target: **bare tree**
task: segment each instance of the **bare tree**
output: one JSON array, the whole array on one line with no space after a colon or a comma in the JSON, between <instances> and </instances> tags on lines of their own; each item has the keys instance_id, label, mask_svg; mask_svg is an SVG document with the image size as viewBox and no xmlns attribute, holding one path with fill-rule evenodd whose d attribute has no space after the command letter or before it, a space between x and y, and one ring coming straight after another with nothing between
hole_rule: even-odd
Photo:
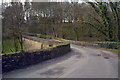
<instances>
[{"instance_id":1,"label":"bare tree","mask_svg":"<svg viewBox=\"0 0 120 80\"><path fill-rule=\"evenodd\" d=\"M23 30L22 25L24 22L24 14L23 7L22 3L18 2L13 2L12 1L11 6L6 7L6 8L3 13L4 21L5 27L4 25L5 28L3 29L9 29L9 30L12 34L11 38L13 36L15 48L16 53L18 50L18 39L20 44L21 50L22 52L23 50L23 39L22 41L23 35L22 37L23 33L24 28Z\"/></svg>"}]
</instances>

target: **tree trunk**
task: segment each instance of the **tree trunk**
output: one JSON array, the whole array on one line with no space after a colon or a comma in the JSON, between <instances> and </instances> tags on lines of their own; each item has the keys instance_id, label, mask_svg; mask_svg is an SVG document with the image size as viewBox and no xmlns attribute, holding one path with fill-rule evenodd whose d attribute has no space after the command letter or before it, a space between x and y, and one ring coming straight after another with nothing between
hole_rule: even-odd
<instances>
[{"instance_id":1,"label":"tree trunk","mask_svg":"<svg viewBox=\"0 0 120 80\"><path fill-rule=\"evenodd\" d=\"M119 16L117 17L118 25L118 41L120 41L120 23Z\"/></svg>"},{"instance_id":2,"label":"tree trunk","mask_svg":"<svg viewBox=\"0 0 120 80\"><path fill-rule=\"evenodd\" d=\"M21 52L23 52L23 42L22 35L21 33L20 40Z\"/></svg>"},{"instance_id":3,"label":"tree trunk","mask_svg":"<svg viewBox=\"0 0 120 80\"><path fill-rule=\"evenodd\" d=\"M76 41L80 40L79 39L78 32L76 32Z\"/></svg>"},{"instance_id":4,"label":"tree trunk","mask_svg":"<svg viewBox=\"0 0 120 80\"><path fill-rule=\"evenodd\" d=\"M62 38L65 39L65 33L62 33Z\"/></svg>"},{"instance_id":5,"label":"tree trunk","mask_svg":"<svg viewBox=\"0 0 120 80\"><path fill-rule=\"evenodd\" d=\"M16 33L14 28L16 27L12 26L13 30L13 34L12 32L13 36L14 43L15 51L16 53L18 50L18 43Z\"/></svg>"},{"instance_id":6,"label":"tree trunk","mask_svg":"<svg viewBox=\"0 0 120 80\"><path fill-rule=\"evenodd\" d=\"M75 36L75 40L78 41L79 40L79 36L78 33L77 28L74 28Z\"/></svg>"},{"instance_id":7,"label":"tree trunk","mask_svg":"<svg viewBox=\"0 0 120 80\"><path fill-rule=\"evenodd\" d=\"M15 52L19 51L18 50L18 42L16 38L14 36L14 42Z\"/></svg>"}]
</instances>

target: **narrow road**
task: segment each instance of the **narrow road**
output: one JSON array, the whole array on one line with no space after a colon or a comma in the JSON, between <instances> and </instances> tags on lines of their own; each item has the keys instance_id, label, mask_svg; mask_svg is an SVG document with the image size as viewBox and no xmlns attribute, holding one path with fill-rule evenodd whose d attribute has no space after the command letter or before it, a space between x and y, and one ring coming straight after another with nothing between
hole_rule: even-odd
<instances>
[{"instance_id":1,"label":"narrow road","mask_svg":"<svg viewBox=\"0 0 120 80\"><path fill-rule=\"evenodd\" d=\"M3 78L118 78L118 59L117 55L114 54L108 51L101 50L97 49L88 48L75 45L72 44L71 47L72 51L66 54L65 55L58 58L53 59L40 63L36 65L33 65L29 67L23 69L15 70L11 72L5 73L3 74Z\"/></svg>"}]
</instances>

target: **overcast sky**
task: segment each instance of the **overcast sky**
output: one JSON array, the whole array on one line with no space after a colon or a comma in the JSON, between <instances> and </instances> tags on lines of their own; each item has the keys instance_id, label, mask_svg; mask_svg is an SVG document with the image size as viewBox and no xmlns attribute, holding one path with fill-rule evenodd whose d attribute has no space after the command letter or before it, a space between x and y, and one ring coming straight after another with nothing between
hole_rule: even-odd
<instances>
[{"instance_id":1,"label":"overcast sky","mask_svg":"<svg viewBox=\"0 0 120 80\"><path fill-rule=\"evenodd\" d=\"M47 1L59 2L70 1L68 2L73 1L78 1L76 2L80 1L79 2L87 1L94 2L95 0L0 0L0 6L2 2L3 1L4 2L8 2L15 1L13 2L19 1L23 1L21 2L27 1L40 2L49 2ZM106 1L107 2L109 0L97 0L97 1L101 2L102 1ZM112 0L110 1L116 2L120 1L120 0Z\"/></svg>"},{"instance_id":2,"label":"overcast sky","mask_svg":"<svg viewBox=\"0 0 120 80\"><path fill-rule=\"evenodd\" d=\"M25 2L23 1L27 1L40 2L49 2L47 1L59 2L70 1L68 2L73 1L79 2L77 1L82 2L82 0L19 0L20 1ZM17 0L0 0L0 4L3 2L1 1L6 2L7 2L16 1L14 2L19 1ZM88 1L92 1L94 0L90 0Z\"/></svg>"}]
</instances>

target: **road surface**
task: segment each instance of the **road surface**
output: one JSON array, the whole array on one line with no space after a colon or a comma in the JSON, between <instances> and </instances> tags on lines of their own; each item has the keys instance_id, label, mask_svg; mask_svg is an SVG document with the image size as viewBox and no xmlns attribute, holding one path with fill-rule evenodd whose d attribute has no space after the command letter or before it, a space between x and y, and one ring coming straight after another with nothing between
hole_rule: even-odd
<instances>
[{"instance_id":1,"label":"road surface","mask_svg":"<svg viewBox=\"0 0 120 80\"><path fill-rule=\"evenodd\" d=\"M3 78L118 78L118 59L117 55L114 54L110 52L98 49L95 49L83 47L75 45L72 44L71 47L72 51L60 57L43 62L36 65L33 65L29 67L23 69L15 70L11 72L5 73L3 74Z\"/></svg>"}]
</instances>

